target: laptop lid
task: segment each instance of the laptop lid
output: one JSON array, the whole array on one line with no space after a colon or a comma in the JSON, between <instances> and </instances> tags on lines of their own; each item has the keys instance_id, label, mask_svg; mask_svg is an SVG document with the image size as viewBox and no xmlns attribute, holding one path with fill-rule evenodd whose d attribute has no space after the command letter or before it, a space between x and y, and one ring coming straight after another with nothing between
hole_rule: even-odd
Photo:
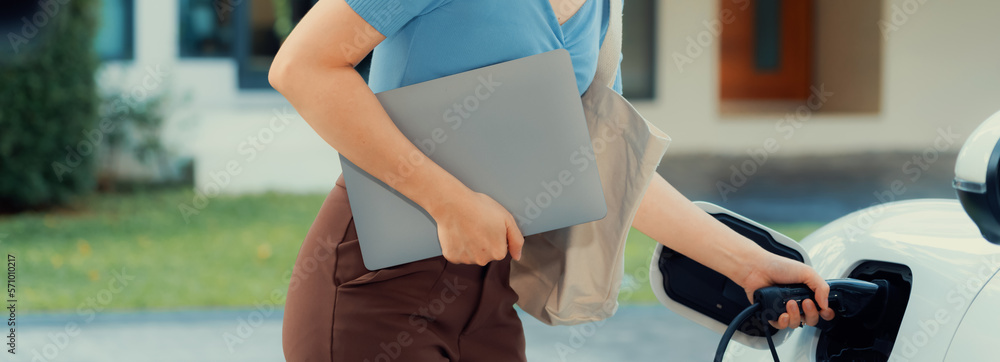
<instances>
[{"instance_id":1,"label":"laptop lid","mask_svg":"<svg viewBox=\"0 0 1000 362\"><path fill-rule=\"evenodd\" d=\"M529 235L601 219L607 211L590 137L569 54L565 49L559 49L375 94L399 130L432 160L473 190L491 196L515 217L522 234ZM342 166L364 263L370 271L442 255L433 218L419 206L341 156Z\"/></svg>"}]
</instances>

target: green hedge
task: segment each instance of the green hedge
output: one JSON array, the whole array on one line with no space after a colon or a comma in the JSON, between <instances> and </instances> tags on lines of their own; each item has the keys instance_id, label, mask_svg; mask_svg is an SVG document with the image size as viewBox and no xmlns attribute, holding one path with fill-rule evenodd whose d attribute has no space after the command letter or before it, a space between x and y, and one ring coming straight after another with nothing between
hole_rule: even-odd
<instances>
[{"instance_id":1,"label":"green hedge","mask_svg":"<svg viewBox=\"0 0 1000 362\"><path fill-rule=\"evenodd\" d=\"M89 140L101 132L98 122L99 97L94 76L99 63L93 46L98 20L98 0L51 0L36 2L17 17L16 27L6 24L13 32L4 32L6 48L0 61L0 211L8 212L49 207L65 202L73 196L94 189L94 161L99 144Z\"/></svg>"}]
</instances>

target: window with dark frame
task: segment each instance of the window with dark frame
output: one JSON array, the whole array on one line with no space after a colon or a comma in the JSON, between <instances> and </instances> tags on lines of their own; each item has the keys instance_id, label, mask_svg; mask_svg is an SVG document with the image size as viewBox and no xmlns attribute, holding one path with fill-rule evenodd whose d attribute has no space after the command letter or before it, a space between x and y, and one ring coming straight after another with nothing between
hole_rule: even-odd
<instances>
[{"instance_id":1,"label":"window with dark frame","mask_svg":"<svg viewBox=\"0 0 1000 362\"><path fill-rule=\"evenodd\" d=\"M132 60L134 56L134 0L102 0L100 6L100 18L97 32L94 41L96 51L101 60Z\"/></svg>"},{"instance_id":2,"label":"window with dark frame","mask_svg":"<svg viewBox=\"0 0 1000 362\"><path fill-rule=\"evenodd\" d=\"M233 55L234 35L234 9L224 0L179 0L179 56L184 57L228 57Z\"/></svg>"},{"instance_id":3,"label":"window with dark frame","mask_svg":"<svg viewBox=\"0 0 1000 362\"><path fill-rule=\"evenodd\" d=\"M627 0L623 9L622 61L621 70L623 96L631 100L646 100L655 98L656 71L656 0Z\"/></svg>"},{"instance_id":4,"label":"window with dark frame","mask_svg":"<svg viewBox=\"0 0 1000 362\"><path fill-rule=\"evenodd\" d=\"M240 89L271 89L266 76L273 59L285 38L306 13L318 0L239 0L241 1L234 9L235 19L235 56L238 63L238 80ZM367 79L370 55L355 68Z\"/></svg>"}]
</instances>

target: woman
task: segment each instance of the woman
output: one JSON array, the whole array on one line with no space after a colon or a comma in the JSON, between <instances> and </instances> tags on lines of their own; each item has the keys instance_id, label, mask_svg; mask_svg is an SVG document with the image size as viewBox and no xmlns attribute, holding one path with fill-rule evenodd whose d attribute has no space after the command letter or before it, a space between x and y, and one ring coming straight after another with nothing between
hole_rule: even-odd
<instances>
[{"instance_id":1,"label":"woman","mask_svg":"<svg viewBox=\"0 0 1000 362\"><path fill-rule=\"evenodd\" d=\"M508 282L511 258L520 259L523 239L512 216L489 196L474 192L429 159L406 160L398 155L423 155L394 125L378 103L374 93L560 48L570 51L580 93L587 89L595 74L598 50L608 26L608 0L324 0L317 3L290 34L272 64L270 80L320 136L359 167L385 182L427 211L435 219L444 256L377 271L364 269L342 177L338 181L321 209L298 255L289 290L284 318L283 345L288 361L524 361L525 338L513 306L517 299ZM807 300L801 310L792 301L774 326L781 328L815 325L821 316L830 320L834 314L827 306L828 285L806 265L773 255L716 221L687 200L661 177L656 175L642 201L632 226L663 244L729 277L748 291L775 284L805 283L815 290L819 306ZM368 85L352 67L376 46ZM390 177L400 168L418 165L406 178Z\"/></svg>"}]
</instances>

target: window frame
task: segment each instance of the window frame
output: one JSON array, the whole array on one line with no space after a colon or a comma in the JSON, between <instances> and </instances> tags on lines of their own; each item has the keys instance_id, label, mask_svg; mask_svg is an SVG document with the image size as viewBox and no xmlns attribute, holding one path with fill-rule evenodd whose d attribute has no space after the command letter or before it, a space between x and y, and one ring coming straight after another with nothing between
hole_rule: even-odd
<instances>
[{"instance_id":1,"label":"window frame","mask_svg":"<svg viewBox=\"0 0 1000 362\"><path fill-rule=\"evenodd\" d=\"M253 70L249 69L250 55L250 44L252 36L250 24L250 15L251 8L248 4L249 0L244 0L234 7L233 11L234 19L234 40L233 57L236 61L238 86L239 90L272 89L267 77L267 71Z\"/></svg>"},{"instance_id":2,"label":"window frame","mask_svg":"<svg viewBox=\"0 0 1000 362\"><path fill-rule=\"evenodd\" d=\"M236 61L237 69L237 85L239 90L243 91L266 90L273 90L269 82L267 70L255 70L250 67L252 34L250 21L251 17L251 8L248 3L255 0L238 0L240 4L234 5L234 44L232 57ZM297 22L318 0L302 0L311 2L305 9L297 3L292 4L292 12L293 21ZM371 53L356 67L367 82L367 72Z\"/></svg>"},{"instance_id":3,"label":"window frame","mask_svg":"<svg viewBox=\"0 0 1000 362\"><path fill-rule=\"evenodd\" d=\"M232 7L231 12L226 15L221 16L230 16L230 25L233 29L234 36L233 43L230 50L226 53L212 54L196 54L186 53L183 45L184 39L182 35L183 27L183 18L186 14L186 10L190 10L190 2L193 0L177 0L178 11L177 22L178 27L177 36L177 57L180 59L222 59L231 58L235 55L236 49L235 43L238 32L237 25L238 13L238 8L243 7L243 4L251 0L214 0L213 4L220 4ZM215 15L220 16L217 8L215 8Z\"/></svg>"},{"instance_id":4,"label":"window frame","mask_svg":"<svg viewBox=\"0 0 1000 362\"><path fill-rule=\"evenodd\" d=\"M649 50L649 64L648 75L651 80L648 90L643 90L643 94L630 94L628 91L628 83L624 78L625 63L634 58L629 56L626 51L625 42L623 39L621 72L620 76L622 79L622 95L630 100L641 101L654 101L657 97L658 73L657 52L659 33L659 19L658 12L659 2L656 0L649 0L650 7L649 11L643 14L648 14L650 26L649 43L647 46ZM623 7L625 14L628 14L629 5ZM623 26L626 27L629 22L623 18ZM625 31L623 28L623 35Z\"/></svg>"},{"instance_id":5,"label":"window frame","mask_svg":"<svg viewBox=\"0 0 1000 362\"><path fill-rule=\"evenodd\" d=\"M122 6L124 18L122 21L123 26L122 33L122 49L121 54L109 56L101 53L97 48L97 38L95 34L94 45L95 51L102 62L113 61L133 61L135 57L135 0L102 0L101 6L104 6L104 2L117 2ZM104 27L103 17L99 26Z\"/></svg>"}]
</instances>

